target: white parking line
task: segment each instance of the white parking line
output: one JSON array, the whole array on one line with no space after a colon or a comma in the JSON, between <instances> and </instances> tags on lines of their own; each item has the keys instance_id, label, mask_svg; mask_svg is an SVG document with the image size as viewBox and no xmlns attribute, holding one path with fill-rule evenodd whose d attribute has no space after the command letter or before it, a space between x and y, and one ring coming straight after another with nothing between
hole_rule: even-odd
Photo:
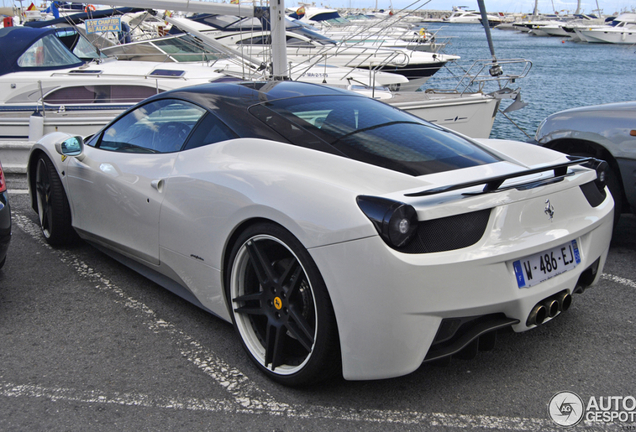
<instances>
[{"instance_id":1,"label":"white parking line","mask_svg":"<svg viewBox=\"0 0 636 432\"><path fill-rule=\"evenodd\" d=\"M343 421L400 424L417 424L464 429L494 429L528 431L554 429L554 424L547 419L478 415L467 415L395 410L363 410L335 407L298 405L279 402L249 379L237 369L230 366L196 340L172 324L161 319L148 306L129 296L121 289L69 252L61 250L54 250L43 240L39 227L23 214L15 211L12 215L14 224L45 247L56 253L61 261L75 270L78 274L94 283L96 289L115 294L117 303L140 312L144 325L155 333L164 334L177 345L183 356L211 378L228 392L231 400L187 398L175 398L134 393L112 393L63 388L48 388L35 385L23 385L0 381L0 396L45 398L54 401L66 401L199 411L224 412L243 414L264 414L302 419L330 419ZM631 280L603 274L604 278L635 288L636 284ZM604 430L613 425L603 425Z\"/></svg>"},{"instance_id":2,"label":"white parking line","mask_svg":"<svg viewBox=\"0 0 636 432\"><path fill-rule=\"evenodd\" d=\"M9 189L7 191L9 195L18 195L27 194L29 193L28 189Z\"/></svg>"},{"instance_id":3,"label":"white parking line","mask_svg":"<svg viewBox=\"0 0 636 432\"><path fill-rule=\"evenodd\" d=\"M604 280L606 280L621 284L636 289L636 282L633 281L628 279L613 275L603 273L601 276Z\"/></svg>"},{"instance_id":4,"label":"white parking line","mask_svg":"<svg viewBox=\"0 0 636 432\"><path fill-rule=\"evenodd\" d=\"M159 397L138 393L110 393L94 390L86 391L64 388L50 388L34 385L18 385L0 381L0 396L42 398L52 401L117 405L150 408L214 412L222 412L230 414L263 414L302 419L321 419L343 421L400 424L404 425L417 424L450 428L471 429L495 429L525 431L534 431L550 428L554 425L546 420L497 416L465 415L386 410L360 410L313 406L309 407L289 406L283 411L273 411L263 407L244 408L226 400L212 399Z\"/></svg>"}]
</instances>

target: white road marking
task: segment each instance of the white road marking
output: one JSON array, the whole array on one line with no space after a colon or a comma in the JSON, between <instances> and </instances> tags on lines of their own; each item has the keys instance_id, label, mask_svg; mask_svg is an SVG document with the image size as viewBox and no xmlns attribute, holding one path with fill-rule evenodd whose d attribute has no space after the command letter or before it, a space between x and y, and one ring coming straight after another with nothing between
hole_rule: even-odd
<instances>
[{"instance_id":1,"label":"white road marking","mask_svg":"<svg viewBox=\"0 0 636 432\"><path fill-rule=\"evenodd\" d=\"M148 329L159 334L163 333L178 346L183 356L225 389L229 393L231 400L189 398L175 398L134 393L112 393L63 388L49 388L36 385L22 385L0 381L0 396L45 398L54 401L67 401L170 409L248 414L263 414L302 419L330 419L344 421L399 424L417 424L464 429L494 429L528 431L555 429L554 423L547 419L498 416L453 414L395 410L361 410L351 408L297 405L278 402L270 395L251 381L237 369L230 366L193 338L157 316L149 307L124 293L121 289L69 252L51 248L42 238L40 228L24 215L14 211L12 215L14 224L46 248L57 254L60 260L71 267L81 276L95 283L95 288L116 295L116 303L139 312L142 320ZM612 275L602 274L602 278L636 288L636 282ZM600 424L602 430L619 429L615 424ZM584 422L587 427L598 428L598 424Z\"/></svg>"},{"instance_id":2,"label":"white road marking","mask_svg":"<svg viewBox=\"0 0 636 432\"><path fill-rule=\"evenodd\" d=\"M323 419L345 421L398 424L417 424L465 429L498 429L524 431L534 431L554 426L551 422L546 420L510 417L432 413L424 413L408 411L382 410L362 410L315 406L290 406L282 411L273 411L265 407L244 408L225 400L214 399L158 397L139 393L108 393L95 390L87 391L64 388L50 388L34 385L18 385L0 381L0 395L7 397L27 397L48 399L52 401L73 402L182 410L214 412L222 412L230 414L263 414L302 419Z\"/></svg>"},{"instance_id":3,"label":"white road marking","mask_svg":"<svg viewBox=\"0 0 636 432\"><path fill-rule=\"evenodd\" d=\"M636 289L636 282L632 281L632 280L613 275L603 273L601 276L604 280L606 280L621 284Z\"/></svg>"}]
</instances>

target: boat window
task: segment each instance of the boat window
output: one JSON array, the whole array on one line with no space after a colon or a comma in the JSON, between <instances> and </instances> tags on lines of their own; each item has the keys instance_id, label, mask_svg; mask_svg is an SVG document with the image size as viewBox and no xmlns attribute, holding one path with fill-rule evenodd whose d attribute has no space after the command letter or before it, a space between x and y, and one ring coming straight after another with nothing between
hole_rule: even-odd
<instances>
[{"instance_id":1,"label":"boat window","mask_svg":"<svg viewBox=\"0 0 636 432\"><path fill-rule=\"evenodd\" d=\"M302 128L305 134L289 134L284 136L294 144L305 146L307 131L319 138L347 157L364 162L412 175L423 175L496 162L501 160L475 143L442 128L433 125L407 113L377 101L360 97L332 97L317 96L283 99L265 103L261 105L279 114L293 124L295 129ZM251 113L265 123L269 118L260 110L250 109ZM278 126L277 130L283 131L286 129Z\"/></svg>"},{"instance_id":2,"label":"boat window","mask_svg":"<svg viewBox=\"0 0 636 432\"><path fill-rule=\"evenodd\" d=\"M312 17L311 16L310 20L320 22L318 21L323 21L333 19L340 18L339 12L335 11L327 11L329 12L324 12L316 14Z\"/></svg>"},{"instance_id":3,"label":"boat window","mask_svg":"<svg viewBox=\"0 0 636 432\"><path fill-rule=\"evenodd\" d=\"M66 87L53 91L44 97L44 102L48 104L70 105L75 104L90 104L123 103L130 104L139 102L157 93L157 88L148 86L122 85L79 85L81 86Z\"/></svg>"},{"instance_id":4,"label":"boat window","mask_svg":"<svg viewBox=\"0 0 636 432\"><path fill-rule=\"evenodd\" d=\"M69 51L66 47L56 36L49 34L36 42L23 53L19 58L17 62L19 67L46 67L75 66L82 61Z\"/></svg>"},{"instance_id":5,"label":"boat window","mask_svg":"<svg viewBox=\"0 0 636 432\"><path fill-rule=\"evenodd\" d=\"M97 59L106 57L97 51L95 47L86 39L80 35L79 39L73 50L74 54L81 59Z\"/></svg>"},{"instance_id":6,"label":"boat window","mask_svg":"<svg viewBox=\"0 0 636 432\"><path fill-rule=\"evenodd\" d=\"M288 31L298 34L311 40L316 41L323 45L335 45L336 43L334 40L311 29L307 26L297 25L299 26L291 26L287 27Z\"/></svg>"},{"instance_id":7,"label":"boat window","mask_svg":"<svg viewBox=\"0 0 636 432\"><path fill-rule=\"evenodd\" d=\"M262 30L262 24L258 18L253 17L249 17L244 19L239 22L234 23L228 26L225 30L237 30L241 31L250 30Z\"/></svg>"},{"instance_id":8,"label":"boat window","mask_svg":"<svg viewBox=\"0 0 636 432\"><path fill-rule=\"evenodd\" d=\"M244 39L236 42L237 45L270 45L271 41L271 39L269 35L265 35L263 36L259 36L251 38Z\"/></svg>"},{"instance_id":9,"label":"boat window","mask_svg":"<svg viewBox=\"0 0 636 432\"><path fill-rule=\"evenodd\" d=\"M101 51L108 56L116 57L120 60L145 61L154 61L159 62L168 61L167 56L162 50L155 46L150 42L144 42L142 43L131 43L102 48Z\"/></svg>"},{"instance_id":10,"label":"boat window","mask_svg":"<svg viewBox=\"0 0 636 432\"><path fill-rule=\"evenodd\" d=\"M315 46L309 42L302 39L291 36L288 35L286 38L286 42L287 46L298 47L296 48L301 47L312 48Z\"/></svg>"},{"instance_id":11,"label":"boat window","mask_svg":"<svg viewBox=\"0 0 636 432\"><path fill-rule=\"evenodd\" d=\"M78 57L83 60L89 60L107 57L101 54L100 54L94 46L82 35L76 30L72 28L57 29L56 35L64 44L64 45Z\"/></svg>"},{"instance_id":12,"label":"boat window","mask_svg":"<svg viewBox=\"0 0 636 432\"><path fill-rule=\"evenodd\" d=\"M221 15L199 14L194 16L190 17L193 21L201 23L215 28L221 30L228 31L257 30L262 29L262 24L258 18L252 17L241 17L230 15Z\"/></svg>"},{"instance_id":13,"label":"boat window","mask_svg":"<svg viewBox=\"0 0 636 432\"><path fill-rule=\"evenodd\" d=\"M206 112L206 110L188 102L170 99L164 99L145 104L129 112L107 128L103 133L98 145L100 149L120 152L141 153L164 153L180 151L192 129Z\"/></svg>"},{"instance_id":14,"label":"boat window","mask_svg":"<svg viewBox=\"0 0 636 432\"><path fill-rule=\"evenodd\" d=\"M193 38L178 37L178 38L159 39L152 42L172 58L178 62L210 61L228 57L228 55L222 54L205 45Z\"/></svg>"}]
</instances>

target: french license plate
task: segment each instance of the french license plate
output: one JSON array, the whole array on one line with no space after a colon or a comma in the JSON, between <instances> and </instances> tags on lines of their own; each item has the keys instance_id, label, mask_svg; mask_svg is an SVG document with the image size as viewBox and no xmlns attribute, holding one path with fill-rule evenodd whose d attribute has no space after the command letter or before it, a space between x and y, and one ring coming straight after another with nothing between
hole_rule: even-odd
<instances>
[{"instance_id":1,"label":"french license plate","mask_svg":"<svg viewBox=\"0 0 636 432\"><path fill-rule=\"evenodd\" d=\"M519 288L526 288L531 287L574 268L581 262L577 241L573 239L571 242L558 247L529 256L513 262L513 266Z\"/></svg>"}]
</instances>

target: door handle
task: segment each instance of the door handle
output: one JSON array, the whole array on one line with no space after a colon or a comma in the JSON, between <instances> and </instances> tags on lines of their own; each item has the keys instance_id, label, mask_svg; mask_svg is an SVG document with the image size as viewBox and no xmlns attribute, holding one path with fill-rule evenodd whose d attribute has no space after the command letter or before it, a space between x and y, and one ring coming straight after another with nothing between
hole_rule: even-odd
<instances>
[{"instance_id":1,"label":"door handle","mask_svg":"<svg viewBox=\"0 0 636 432\"><path fill-rule=\"evenodd\" d=\"M151 186L156 189L159 193L162 193L163 189L164 181L163 179L158 179L160 180L155 180L151 181Z\"/></svg>"}]
</instances>

